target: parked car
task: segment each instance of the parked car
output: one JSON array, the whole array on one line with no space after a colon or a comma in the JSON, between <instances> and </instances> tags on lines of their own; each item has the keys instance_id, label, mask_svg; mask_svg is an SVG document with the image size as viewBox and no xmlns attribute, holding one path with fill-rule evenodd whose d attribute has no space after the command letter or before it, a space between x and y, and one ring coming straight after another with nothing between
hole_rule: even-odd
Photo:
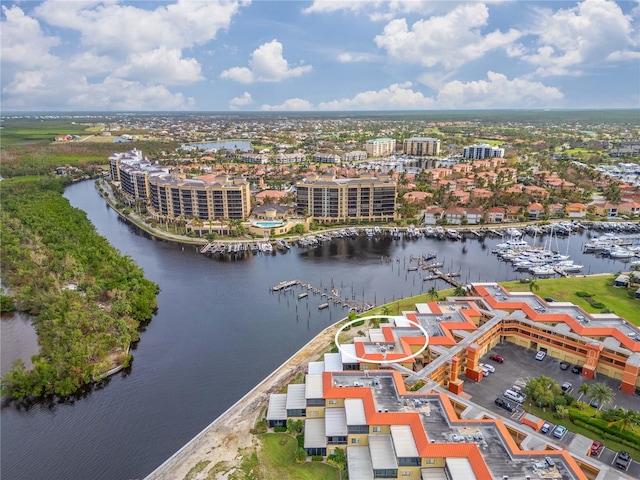
<instances>
[{"instance_id":1,"label":"parked car","mask_svg":"<svg viewBox=\"0 0 640 480\"><path fill-rule=\"evenodd\" d=\"M484 368L488 369L490 373L494 373L495 371L495 367L489 364L484 364L483 368Z\"/></svg>"},{"instance_id":2,"label":"parked car","mask_svg":"<svg viewBox=\"0 0 640 480\"><path fill-rule=\"evenodd\" d=\"M580 374L582 371L582 367L578 366L579 365L574 365L571 369L572 373L576 374Z\"/></svg>"},{"instance_id":3,"label":"parked car","mask_svg":"<svg viewBox=\"0 0 640 480\"><path fill-rule=\"evenodd\" d=\"M566 393L570 392L572 388L572 384L569 382L564 382L561 386L562 391L565 393Z\"/></svg>"},{"instance_id":4,"label":"parked car","mask_svg":"<svg viewBox=\"0 0 640 480\"><path fill-rule=\"evenodd\" d=\"M603 445L600 441L594 440L590 448L590 455L593 456L598 456L601 452L604 446Z\"/></svg>"},{"instance_id":5,"label":"parked car","mask_svg":"<svg viewBox=\"0 0 640 480\"><path fill-rule=\"evenodd\" d=\"M596 398L592 398L589 403L590 406L594 408L598 408L599 407L599 403Z\"/></svg>"},{"instance_id":6,"label":"parked car","mask_svg":"<svg viewBox=\"0 0 640 480\"><path fill-rule=\"evenodd\" d=\"M503 408L508 411L511 412L515 411L516 407L517 406L509 402L506 399L499 397L495 399L495 404L502 408Z\"/></svg>"},{"instance_id":7,"label":"parked car","mask_svg":"<svg viewBox=\"0 0 640 480\"><path fill-rule=\"evenodd\" d=\"M555 299L551 297L545 297L544 300L549 303L555 302Z\"/></svg>"},{"instance_id":8,"label":"parked car","mask_svg":"<svg viewBox=\"0 0 640 480\"><path fill-rule=\"evenodd\" d=\"M556 438L562 438L566 432L567 431L566 427L565 427L561 425L557 425L553 431L553 436Z\"/></svg>"},{"instance_id":9,"label":"parked car","mask_svg":"<svg viewBox=\"0 0 640 480\"><path fill-rule=\"evenodd\" d=\"M479 366L482 370L483 376L485 377L489 375L490 371L484 364L479 364Z\"/></svg>"},{"instance_id":10,"label":"parked car","mask_svg":"<svg viewBox=\"0 0 640 480\"><path fill-rule=\"evenodd\" d=\"M628 466L630 465L631 459L630 453L629 453L625 451L621 451L616 455L615 462L616 467L622 470L627 470Z\"/></svg>"},{"instance_id":11,"label":"parked car","mask_svg":"<svg viewBox=\"0 0 640 480\"><path fill-rule=\"evenodd\" d=\"M500 355L496 354L490 354L489 357L491 360L495 361L500 364L504 362L504 357Z\"/></svg>"},{"instance_id":12,"label":"parked car","mask_svg":"<svg viewBox=\"0 0 640 480\"><path fill-rule=\"evenodd\" d=\"M546 356L546 352L541 350L542 351L537 352L535 356L535 359L539 361L542 361Z\"/></svg>"},{"instance_id":13,"label":"parked car","mask_svg":"<svg viewBox=\"0 0 640 480\"><path fill-rule=\"evenodd\" d=\"M560 364L559 365L561 370L568 370L571 365L569 363L565 362L560 362Z\"/></svg>"},{"instance_id":14,"label":"parked car","mask_svg":"<svg viewBox=\"0 0 640 480\"><path fill-rule=\"evenodd\" d=\"M540 433L545 434L549 433L549 432L551 429L551 424L547 423L544 423L541 428L540 431Z\"/></svg>"}]
</instances>

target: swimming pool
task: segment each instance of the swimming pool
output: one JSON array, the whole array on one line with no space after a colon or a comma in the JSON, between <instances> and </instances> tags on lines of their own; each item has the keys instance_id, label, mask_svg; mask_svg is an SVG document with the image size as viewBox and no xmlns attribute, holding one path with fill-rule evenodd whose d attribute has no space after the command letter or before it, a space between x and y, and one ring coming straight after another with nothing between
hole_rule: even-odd
<instances>
[{"instance_id":1,"label":"swimming pool","mask_svg":"<svg viewBox=\"0 0 640 480\"><path fill-rule=\"evenodd\" d=\"M255 222L255 225L261 228L270 228L279 227L284 225L284 222L280 221L257 221L259 222Z\"/></svg>"}]
</instances>

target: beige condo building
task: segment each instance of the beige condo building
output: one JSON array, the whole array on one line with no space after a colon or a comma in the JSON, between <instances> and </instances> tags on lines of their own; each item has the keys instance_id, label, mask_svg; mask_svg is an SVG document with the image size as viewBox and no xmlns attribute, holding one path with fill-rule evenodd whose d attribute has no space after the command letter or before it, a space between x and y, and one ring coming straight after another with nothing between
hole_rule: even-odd
<instances>
[{"instance_id":1,"label":"beige condo building","mask_svg":"<svg viewBox=\"0 0 640 480\"><path fill-rule=\"evenodd\" d=\"M330 175L321 177L313 175L296 184L297 194L297 214L311 216L313 221L326 222L344 222L348 220L379 221L393 221L396 217L396 206L397 186L395 182L387 176L378 176L364 175L359 178L336 178Z\"/></svg>"},{"instance_id":2,"label":"beige condo building","mask_svg":"<svg viewBox=\"0 0 640 480\"><path fill-rule=\"evenodd\" d=\"M405 139L403 143L403 153L407 155L418 156L436 156L440 154L440 140L435 138L419 137L410 137L412 138Z\"/></svg>"}]
</instances>

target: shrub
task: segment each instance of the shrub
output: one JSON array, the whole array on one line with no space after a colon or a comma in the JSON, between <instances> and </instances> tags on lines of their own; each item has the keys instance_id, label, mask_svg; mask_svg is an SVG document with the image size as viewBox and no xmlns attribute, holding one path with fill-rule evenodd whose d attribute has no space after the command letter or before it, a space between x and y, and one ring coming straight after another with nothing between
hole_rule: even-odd
<instances>
[{"instance_id":1,"label":"shrub","mask_svg":"<svg viewBox=\"0 0 640 480\"><path fill-rule=\"evenodd\" d=\"M360 326L364 325L365 320L360 320L358 321L353 323L352 326Z\"/></svg>"},{"instance_id":2,"label":"shrub","mask_svg":"<svg viewBox=\"0 0 640 480\"><path fill-rule=\"evenodd\" d=\"M304 435L302 434L298 435L297 434L296 438L298 445L299 448L304 448Z\"/></svg>"},{"instance_id":3,"label":"shrub","mask_svg":"<svg viewBox=\"0 0 640 480\"><path fill-rule=\"evenodd\" d=\"M587 298L591 297L594 295L589 293L581 291L577 291L579 292L575 292L575 293L578 297Z\"/></svg>"},{"instance_id":4,"label":"shrub","mask_svg":"<svg viewBox=\"0 0 640 480\"><path fill-rule=\"evenodd\" d=\"M274 427L274 432L279 433L283 433L287 431L287 428L283 426L278 426L280 427Z\"/></svg>"},{"instance_id":5,"label":"shrub","mask_svg":"<svg viewBox=\"0 0 640 480\"><path fill-rule=\"evenodd\" d=\"M266 432L268 428L268 423L266 419L262 417L256 424L255 429L255 433L258 434L266 433Z\"/></svg>"},{"instance_id":6,"label":"shrub","mask_svg":"<svg viewBox=\"0 0 640 480\"><path fill-rule=\"evenodd\" d=\"M310 458L312 458L312 461L317 462L322 462L324 460L323 456L319 455L314 455Z\"/></svg>"},{"instance_id":7,"label":"shrub","mask_svg":"<svg viewBox=\"0 0 640 480\"><path fill-rule=\"evenodd\" d=\"M592 305L591 306L597 309L605 309L606 307L607 306L599 302L594 302L590 304Z\"/></svg>"}]
</instances>

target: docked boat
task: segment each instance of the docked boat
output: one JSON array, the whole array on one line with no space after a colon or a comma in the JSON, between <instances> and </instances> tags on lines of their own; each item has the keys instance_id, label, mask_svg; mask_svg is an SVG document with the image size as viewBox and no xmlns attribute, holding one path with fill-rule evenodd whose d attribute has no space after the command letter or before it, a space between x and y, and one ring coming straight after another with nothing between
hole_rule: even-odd
<instances>
[{"instance_id":1,"label":"docked boat","mask_svg":"<svg viewBox=\"0 0 640 480\"><path fill-rule=\"evenodd\" d=\"M318 309L321 310L329 307L329 303L323 303L318 305Z\"/></svg>"},{"instance_id":2,"label":"docked boat","mask_svg":"<svg viewBox=\"0 0 640 480\"><path fill-rule=\"evenodd\" d=\"M298 299L300 299L304 298L308 296L308 293L307 292L303 292L303 293L298 294Z\"/></svg>"}]
</instances>

